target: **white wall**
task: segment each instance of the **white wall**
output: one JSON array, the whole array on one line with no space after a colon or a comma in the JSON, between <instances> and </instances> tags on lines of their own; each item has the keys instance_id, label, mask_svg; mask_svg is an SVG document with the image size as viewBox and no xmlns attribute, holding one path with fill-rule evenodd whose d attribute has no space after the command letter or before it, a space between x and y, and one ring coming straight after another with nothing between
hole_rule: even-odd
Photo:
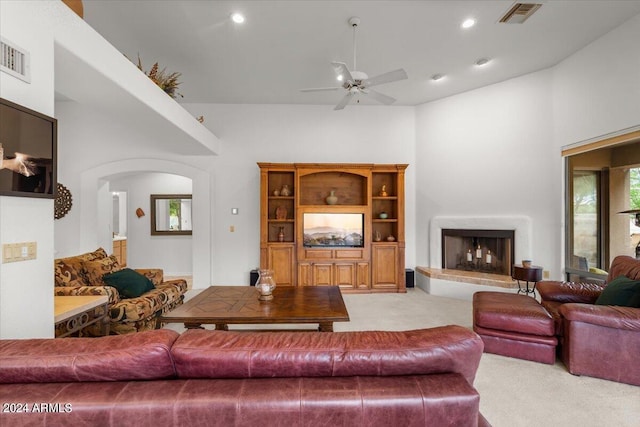
<instances>
[{"instance_id":1,"label":"white wall","mask_svg":"<svg viewBox=\"0 0 640 427\"><path fill-rule=\"evenodd\" d=\"M355 106L336 112L329 106L285 105L230 105L188 104L184 106L195 115L205 115L205 124L221 139L220 156L213 160L216 184L212 191L215 196L213 256L213 274L217 283L233 284L248 283L249 270L259 267L259 170L256 162L351 162L374 163L409 163L406 179L407 237L406 266L415 266L414 240L415 198L415 178L414 151L415 130L414 111L413 107ZM239 207L239 216L231 215L231 207ZM231 225L235 225L235 232L228 231Z\"/></svg>"},{"instance_id":2,"label":"white wall","mask_svg":"<svg viewBox=\"0 0 640 427\"><path fill-rule=\"evenodd\" d=\"M144 173L113 178L109 182L111 191L127 191L127 221L128 225L127 246L127 262L129 268L153 268L162 266L165 276L192 275L192 236L151 236L150 231L150 194L192 194L192 180L188 178L171 174L159 173ZM138 207L142 208L146 215L140 218L136 216L135 212Z\"/></svg>"},{"instance_id":3,"label":"white wall","mask_svg":"<svg viewBox=\"0 0 640 427\"><path fill-rule=\"evenodd\" d=\"M553 68L553 91L554 143L557 153L564 146L640 125L640 49L637 44L640 39L640 14L613 30L562 62Z\"/></svg>"},{"instance_id":4,"label":"white wall","mask_svg":"<svg viewBox=\"0 0 640 427\"><path fill-rule=\"evenodd\" d=\"M418 168L416 181L417 191L417 258L427 266L437 268L442 266L429 265L429 225L432 218L438 216L492 217L507 216L525 216L531 218L532 230L532 258L535 264L543 266L554 277L559 277L560 269L556 227L560 213L558 203L552 196L561 182L552 172L553 145L551 103L551 70L545 70L417 107L416 153Z\"/></svg>"},{"instance_id":5,"label":"white wall","mask_svg":"<svg viewBox=\"0 0 640 427\"><path fill-rule=\"evenodd\" d=\"M37 259L14 263L0 264L0 338L52 337L54 333L53 296L53 273L52 268L54 255L53 242L53 199L20 198L0 196L0 240L1 244L35 241L37 245ZM0 71L0 96L4 98L50 116L54 116L54 81L53 77L54 61L53 30L49 17L56 5L42 7L32 2L11 2L1 1L0 6L0 35L31 53L31 83L27 83ZM29 28L38 28L38 31L24 31Z\"/></svg>"}]
</instances>

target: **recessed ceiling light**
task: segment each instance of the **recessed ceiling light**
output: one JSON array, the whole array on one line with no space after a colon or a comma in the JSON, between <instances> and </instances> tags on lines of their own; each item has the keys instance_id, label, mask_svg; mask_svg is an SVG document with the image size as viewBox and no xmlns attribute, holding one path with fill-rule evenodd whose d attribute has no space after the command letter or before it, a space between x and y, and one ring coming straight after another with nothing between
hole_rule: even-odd
<instances>
[{"instance_id":1,"label":"recessed ceiling light","mask_svg":"<svg viewBox=\"0 0 640 427\"><path fill-rule=\"evenodd\" d=\"M479 58L475 63L475 65L480 67L484 66L490 62L490 59L484 58Z\"/></svg>"},{"instance_id":2,"label":"recessed ceiling light","mask_svg":"<svg viewBox=\"0 0 640 427\"><path fill-rule=\"evenodd\" d=\"M432 81L438 81L442 80L445 76L442 74L434 74L431 78Z\"/></svg>"},{"instance_id":3,"label":"recessed ceiling light","mask_svg":"<svg viewBox=\"0 0 640 427\"><path fill-rule=\"evenodd\" d=\"M234 13L231 16L232 21L239 24L244 22L245 21L245 17L240 13L236 13L238 12Z\"/></svg>"},{"instance_id":4,"label":"recessed ceiling light","mask_svg":"<svg viewBox=\"0 0 640 427\"><path fill-rule=\"evenodd\" d=\"M463 23L461 25L462 28L466 29L470 28L475 25L476 21L475 19L471 18L464 20Z\"/></svg>"}]
</instances>

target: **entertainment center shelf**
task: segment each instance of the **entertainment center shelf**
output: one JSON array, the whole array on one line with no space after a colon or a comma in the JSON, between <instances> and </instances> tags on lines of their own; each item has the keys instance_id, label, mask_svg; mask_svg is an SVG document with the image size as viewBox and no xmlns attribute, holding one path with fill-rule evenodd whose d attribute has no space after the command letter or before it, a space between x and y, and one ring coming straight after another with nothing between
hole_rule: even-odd
<instances>
[{"instance_id":1,"label":"entertainment center shelf","mask_svg":"<svg viewBox=\"0 0 640 427\"><path fill-rule=\"evenodd\" d=\"M405 238L404 231L404 175L407 164L347 164L283 163L258 163L261 177L260 202L260 267L273 270L276 284L286 286L338 285L346 292L406 292L404 269Z\"/></svg>"}]
</instances>

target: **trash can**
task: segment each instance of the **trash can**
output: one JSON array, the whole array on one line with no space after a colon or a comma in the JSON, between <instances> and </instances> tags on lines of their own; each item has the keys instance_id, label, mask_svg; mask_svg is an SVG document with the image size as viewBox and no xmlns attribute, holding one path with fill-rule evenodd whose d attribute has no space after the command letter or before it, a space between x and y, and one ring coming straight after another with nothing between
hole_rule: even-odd
<instances>
[{"instance_id":1,"label":"trash can","mask_svg":"<svg viewBox=\"0 0 640 427\"><path fill-rule=\"evenodd\" d=\"M412 269L405 269L405 274L406 288L414 288L415 281L415 277L414 270Z\"/></svg>"},{"instance_id":2,"label":"trash can","mask_svg":"<svg viewBox=\"0 0 640 427\"><path fill-rule=\"evenodd\" d=\"M255 286L256 282L257 283L259 276L259 271L258 269L254 269L250 271L250 286Z\"/></svg>"}]
</instances>

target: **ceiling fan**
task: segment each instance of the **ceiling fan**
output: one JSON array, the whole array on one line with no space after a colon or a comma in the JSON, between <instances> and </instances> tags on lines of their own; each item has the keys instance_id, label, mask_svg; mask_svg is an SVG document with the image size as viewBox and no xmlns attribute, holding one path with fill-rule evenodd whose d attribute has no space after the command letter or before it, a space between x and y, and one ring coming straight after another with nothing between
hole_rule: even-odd
<instances>
[{"instance_id":1,"label":"ceiling fan","mask_svg":"<svg viewBox=\"0 0 640 427\"><path fill-rule=\"evenodd\" d=\"M348 22L353 27L353 48L354 52L353 69L349 70L346 64L342 62L331 62L337 79L342 82L341 86L335 87L315 88L301 89L301 92L330 91L337 90L344 88L347 92L340 102L335 106L334 110L342 110L355 96L360 94L365 95L385 105L389 105L396 101L394 98L369 88L382 84L409 78L404 69L399 69L378 75L370 79L366 73L360 71L356 71L356 29L360 22L360 18L356 17L351 17Z\"/></svg>"}]
</instances>

